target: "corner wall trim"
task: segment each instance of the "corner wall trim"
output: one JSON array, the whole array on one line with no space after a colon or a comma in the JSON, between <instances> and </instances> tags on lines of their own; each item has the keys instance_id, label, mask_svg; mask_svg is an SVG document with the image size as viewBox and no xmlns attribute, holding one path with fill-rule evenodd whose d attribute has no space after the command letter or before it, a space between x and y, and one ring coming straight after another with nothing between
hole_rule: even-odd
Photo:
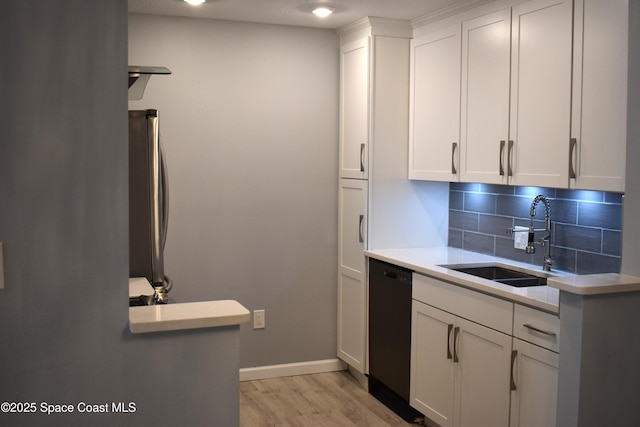
<instances>
[{"instance_id":1,"label":"corner wall trim","mask_svg":"<svg viewBox=\"0 0 640 427\"><path fill-rule=\"evenodd\" d=\"M285 364L246 368L239 369L240 381L249 381L262 379L319 373L347 370L347 364L339 359L332 359L313 361Z\"/></svg>"}]
</instances>

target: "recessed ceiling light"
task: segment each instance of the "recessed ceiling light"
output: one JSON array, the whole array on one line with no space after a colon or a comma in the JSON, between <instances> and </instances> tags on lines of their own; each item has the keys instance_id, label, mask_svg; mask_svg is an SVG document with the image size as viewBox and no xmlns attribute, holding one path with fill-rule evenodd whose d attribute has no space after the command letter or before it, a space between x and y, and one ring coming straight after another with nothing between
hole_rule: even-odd
<instances>
[{"instance_id":1,"label":"recessed ceiling light","mask_svg":"<svg viewBox=\"0 0 640 427\"><path fill-rule=\"evenodd\" d=\"M183 0L186 2L190 4L191 5L198 5L202 4L207 0Z\"/></svg>"},{"instance_id":2,"label":"recessed ceiling light","mask_svg":"<svg viewBox=\"0 0 640 427\"><path fill-rule=\"evenodd\" d=\"M323 7L318 7L312 10L312 13L319 17L323 18L328 16L332 14L333 12L332 8L321 6Z\"/></svg>"}]
</instances>

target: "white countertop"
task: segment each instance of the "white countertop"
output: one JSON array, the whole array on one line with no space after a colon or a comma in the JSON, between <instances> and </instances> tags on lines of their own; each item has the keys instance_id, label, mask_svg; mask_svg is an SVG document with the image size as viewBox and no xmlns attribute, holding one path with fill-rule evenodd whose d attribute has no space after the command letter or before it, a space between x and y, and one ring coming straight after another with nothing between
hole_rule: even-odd
<instances>
[{"instance_id":1,"label":"white countertop","mask_svg":"<svg viewBox=\"0 0 640 427\"><path fill-rule=\"evenodd\" d=\"M154 290L146 278L142 277L138 278L129 278L129 298L136 298L144 295L147 296L153 295Z\"/></svg>"},{"instance_id":2,"label":"white countertop","mask_svg":"<svg viewBox=\"0 0 640 427\"><path fill-rule=\"evenodd\" d=\"M518 270L545 274L540 267L511 260L448 247L432 248L385 249L365 251L366 256L384 261L436 278L492 295L553 313L558 313L559 295L559 290L549 286L539 286L518 288L459 272L441 265L458 265L486 263L491 264L497 264ZM571 276L564 272L551 272L550 274L564 277Z\"/></svg>"},{"instance_id":3,"label":"white countertop","mask_svg":"<svg viewBox=\"0 0 640 427\"><path fill-rule=\"evenodd\" d=\"M596 274L548 279L548 285L563 291L579 295L593 295L640 291L640 277L631 276L612 273Z\"/></svg>"},{"instance_id":4,"label":"white countertop","mask_svg":"<svg viewBox=\"0 0 640 427\"><path fill-rule=\"evenodd\" d=\"M129 307L129 328L132 333L142 333L218 327L236 325L250 321L250 313L246 308L236 301L232 300L221 300L217 301L209 301L182 303L175 303L147 306ZM132 278L130 282L130 287L129 291L130 297L137 297L141 295L153 295L153 289L145 278Z\"/></svg>"}]
</instances>

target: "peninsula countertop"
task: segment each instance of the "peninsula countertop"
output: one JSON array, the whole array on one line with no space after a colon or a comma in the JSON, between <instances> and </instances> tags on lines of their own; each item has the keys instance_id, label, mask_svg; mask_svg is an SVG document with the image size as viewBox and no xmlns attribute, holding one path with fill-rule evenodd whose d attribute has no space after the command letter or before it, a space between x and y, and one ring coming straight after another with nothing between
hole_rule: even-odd
<instances>
[{"instance_id":1,"label":"peninsula countertop","mask_svg":"<svg viewBox=\"0 0 640 427\"><path fill-rule=\"evenodd\" d=\"M561 277L550 279L548 281L549 286L557 288L562 291L584 296L610 294L628 292L640 292L640 277L613 273L583 275L568 277Z\"/></svg>"},{"instance_id":2,"label":"peninsula countertop","mask_svg":"<svg viewBox=\"0 0 640 427\"><path fill-rule=\"evenodd\" d=\"M129 330L135 334L142 333L196 329L238 325L250 321L250 313L246 308L236 301L232 300L219 300L215 301L208 301L167 304L129 307ZM129 284L129 297L138 297L142 295L153 295L153 289L145 278L131 278Z\"/></svg>"}]
</instances>

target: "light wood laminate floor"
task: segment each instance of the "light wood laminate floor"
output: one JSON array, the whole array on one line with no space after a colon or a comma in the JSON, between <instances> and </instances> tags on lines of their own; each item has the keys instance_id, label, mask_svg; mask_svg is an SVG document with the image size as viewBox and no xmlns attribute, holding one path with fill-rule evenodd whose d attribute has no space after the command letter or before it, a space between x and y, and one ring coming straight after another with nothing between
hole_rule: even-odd
<instances>
[{"instance_id":1,"label":"light wood laminate floor","mask_svg":"<svg viewBox=\"0 0 640 427\"><path fill-rule=\"evenodd\" d=\"M360 426L411 426L364 390L347 371L240 382L240 427L284 426L317 427Z\"/></svg>"}]
</instances>

